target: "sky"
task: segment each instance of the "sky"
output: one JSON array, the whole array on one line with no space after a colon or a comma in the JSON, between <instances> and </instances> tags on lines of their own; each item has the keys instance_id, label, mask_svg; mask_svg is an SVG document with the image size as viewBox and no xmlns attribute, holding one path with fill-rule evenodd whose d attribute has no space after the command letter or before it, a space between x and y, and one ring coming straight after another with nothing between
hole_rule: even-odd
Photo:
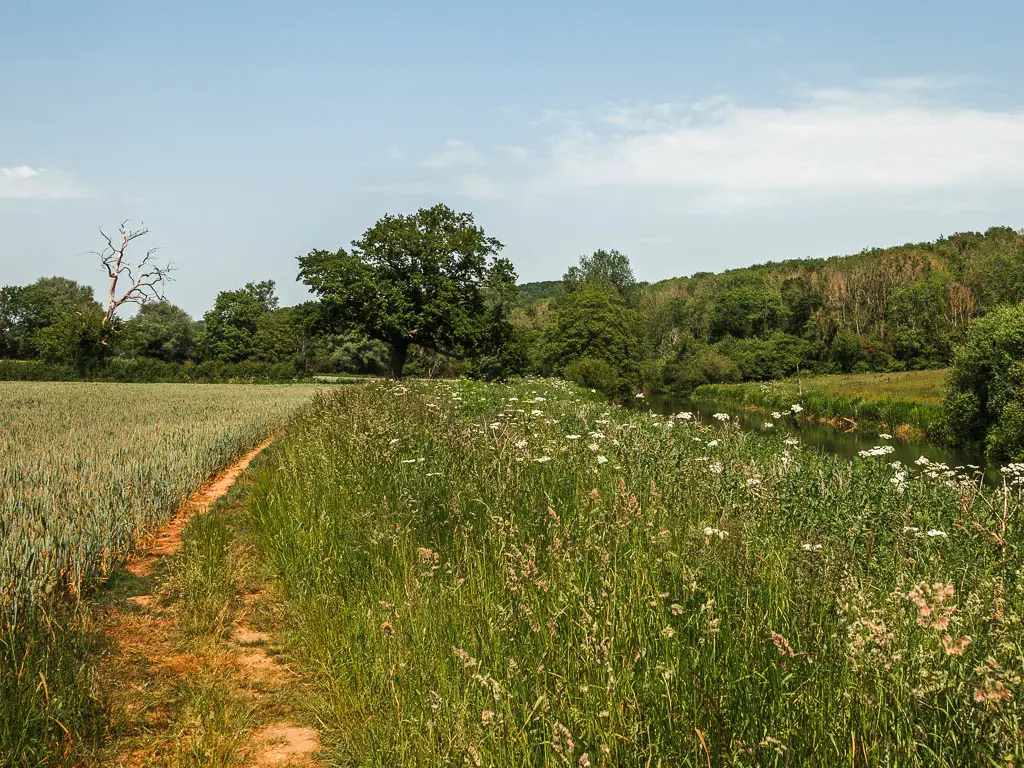
<instances>
[{"instance_id":1,"label":"sky","mask_svg":"<svg viewBox=\"0 0 1024 768\"><path fill-rule=\"evenodd\" d=\"M466 212L503 244L522 281L557 279L583 253L614 248L630 255L638 279L651 280L789 258L824 257L996 226L1024 227L1024 61L1019 42L1024 2L702 2L499 2L155 1L6 0L0 11L0 286L58 274L101 288L99 227L112 231L127 217L150 228L144 242L176 267L167 298L199 317L219 292L264 279L276 280L282 305L306 299L294 259L313 249L346 247L385 213L409 213L440 201Z\"/></svg>"}]
</instances>

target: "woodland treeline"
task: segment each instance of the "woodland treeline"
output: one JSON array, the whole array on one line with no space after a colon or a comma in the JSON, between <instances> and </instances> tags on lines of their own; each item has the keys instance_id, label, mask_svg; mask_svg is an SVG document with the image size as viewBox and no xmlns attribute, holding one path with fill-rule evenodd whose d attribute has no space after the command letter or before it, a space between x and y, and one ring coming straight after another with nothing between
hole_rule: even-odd
<instances>
[{"instance_id":1,"label":"woodland treeline","mask_svg":"<svg viewBox=\"0 0 1024 768\"><path fill-rule=\"evenodd\" d=\"M780 378L797 373L904 370L947 366L972 319L998 306L1024 301L1024 233L1005 227L941 238L934 242L875 249L844 257L785 261L646 284L635 281L628 257L614 250L583 256L559 281L522 284L509 296L516 273L500 258L489 273L484 265L502 246L473 224L471 216L437 206L407 217L385 217L366 233L354 251L317 251L300 258L302 274L318 298L293 307L280 307L272 281L254 282L222 292L199 320L167 301L146 302L133 317L103 325L104 312L90 288L63 277L43 278L29 285L0 287L0 359L44 362L81 376L112 374L130 379L283 378L328 373L387 374L393 364L394 347L385 331L389 322L421 323L421 319L382 317L374 328L359 320L390 296L391 307L419 300L391 292L387 263L371 280L360 266L386 243L426 221L475 236L480 258L477 274L449 279L481 288L472 308L451 301L417 309L432 316L431 343L424 328L412 328L403 342L405 375L561 375L620 398L644 388L684 394L703 383ZM460 261L432 262L432 266L396 278L416 285ZM338 295L358 280L363 303L343 313ZM441 236L407 245L417 253L433 253L448 246ZM2 374L16 377L19 366L5 365ZM494 322L470 322L474 313ZM473 343L462 329L473 325Z\"/></svg>"},{"instance_id":2,"label":"woodland treeline","mask_svg":"<svg viewBox=\"0 0 1024 768\"><path fill-rule=\"evenodd\" d=\"M581 287L578 279L522 285L512 321L525 335L531 371L563 374L592 386L625 390L635 386L684 394L703 383L774 379L796 374L902 370L945 367L951 363L954 347L964 340L969 321L999 306L1024 301L1024 233L996 226L983 233L961 233L932 242L869 250L852 256L785 261L646 284L635 284L624 255L602 251L584 259L595 273L616 266L616 278L596 278ZM605 267L592 268L595 259Z\"/></svg>"}]
</instances>

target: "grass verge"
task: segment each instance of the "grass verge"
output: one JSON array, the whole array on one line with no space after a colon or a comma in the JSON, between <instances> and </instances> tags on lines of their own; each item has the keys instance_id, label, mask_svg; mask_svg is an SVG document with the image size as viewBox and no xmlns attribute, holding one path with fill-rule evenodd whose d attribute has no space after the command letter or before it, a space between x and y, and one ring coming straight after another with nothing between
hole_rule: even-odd
<instances>
[{"instance_id":1,"label":"grass verge","mask_svg":"<svg viewBox=\"0 0 1024 768\"><path fill-rule=\"evenodd\" d=\"M321 396L257 479L244 520L249 536L281 580L297 654L314 683L307 699L339 765L982 765L1024 759L1021 720L1023 591L1016 586L1021 568L1020 485L1003 494L946 468L894 466L878 455L852 462L812 453L778 438L611 408L560 382L527 382L506 386L424 383L354 387Z\"/></svg>"}]
</instances>

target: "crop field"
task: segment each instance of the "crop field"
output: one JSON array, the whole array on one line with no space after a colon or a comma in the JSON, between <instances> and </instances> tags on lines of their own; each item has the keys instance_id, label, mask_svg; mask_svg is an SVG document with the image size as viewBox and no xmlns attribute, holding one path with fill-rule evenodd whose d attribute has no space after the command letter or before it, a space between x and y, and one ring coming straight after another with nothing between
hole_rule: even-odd
<instances>
[{"instance_id":1,"label":"crop field","mask_svg":"<svg viewBox=\"0 0 1024 768\"><path fill-rule=\"evenodd\" d=\"M62 707L77 708L74 679L63 686L59 679L67 670L61 656L75 634L62 635L69 606L123 562L143 533L168 518L178 503L211 473L263 438L312 396L312 386L143 385L1 382L0 387L0 537L0 697L0 751L25 748L16 741L32 731L32 716L56 729ZM45 699L46 706L35 710L29 703Z\"/></svg>"},{"instance_id":2,"label":"crop field","mask_svg":"<svg viewBox=\"0 0 1024 768\"><path fill-rule=\"evenodd\" d=\"M809 413L817 417L837 419L852 419L865 426L883 427L898 433L923 433L934 439L943 439L945 426L941 405L942 389L946 373L945 369L888 373L842 374L762 382L752 382L701 386L693 393L696 398L782 409L797 401L803 403Z\"/></svg>"},{"instance_id":3,"label":"crop field","mask_svg":"<svg viewBox=\"0 0 1024 768\"><path fill-rule=\"evenodd\" d=\"M281 580L295 658L310 674L309 703L333 762L348 765L1016 765L1023 759L1022 706L1024 588L1020 588L1024 466L1005 467L1003 489L984 487L967 471L931 463L892 464L883 445L852 462L807 451L794 438L742 432L727 419L703 425L685 413L669 418L615 408L561 382L531 381L502 386L465 383L366 384L320 395L257 476L242 526Z\"/></svg>"}]
</instances>

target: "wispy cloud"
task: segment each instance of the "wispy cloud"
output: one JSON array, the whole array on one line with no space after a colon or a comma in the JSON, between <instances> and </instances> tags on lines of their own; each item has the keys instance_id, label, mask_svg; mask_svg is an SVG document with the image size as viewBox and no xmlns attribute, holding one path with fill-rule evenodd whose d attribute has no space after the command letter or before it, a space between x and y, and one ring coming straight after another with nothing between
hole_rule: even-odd
<instances>
[{"instance_id":1,"label":"wispy cloud","mask_svg":"<svg viewBox=\"0 0 1024 768\"><path fill-rule=\"evenodd\" d=\"M493 198L502 197L505 193L504 185L491 177L477 173L464 173L448 179L428 181L414 180L402 180L365 186L364 191L423 198L428 197L446 198L450 196L473 199L478 198Z\"/></svg>"},{"instance_id":2,"label":"wispy cloud","mask_svg":"<svg viewBox=\"0 0 1024 768\"><path fill-rule=\"evenodd\" d=\"M484 165L486 161L484 155L471 145L459 140L450 139L445 142L445 148L438 152L427 156L420 160L417 165L424 168L448 168L462 166L473 166Z\"/></svg>"},{"instance_id":3,"label":"wispy cloud","mask_svg":"<svg viewBox=\"0 0 1024 768\"><path fill-rule=\"evenodd\" d=\"M863 194L986 187L1024 187L1024 112L991 111L934 104L926 80L907 79L877 83L865 89L831 89L806 92L790 107L750 107L722 97L693 104L636 104L606 108L584 120L574 114L549 141L548 171L532 185L540 192L559 193L598 187L671 187L693 192L721 207L740 207L770 203L787 194Z\"/></svg>"},{"instance_id":4,"label":"wispy cloud","mask_svg":"<svg viewBox=\"0 0 1024 768\"><path fill-rule=\"evenodd\" d=\"M63 171L32 167L27 165L20 165L8 167L0 167L0 198L16 198L20 199L43 198L53 199L83 197L89 196L89 190L72 175Z\"/></svg>"},{"instance_id":5,"label":"wispy cloud","mask_svg":"<svg viewBox=\"0 0 1024 768\"><path fill-rule=\"evenodd\" d=\"M497 151L500 155L514 163L523 163L529 160L533 154L531 150L523 146L511 145L497 146Z\"/></svg>"},{"instance_id":6,"label":"wispy cloud","mask_svg":"<svg viewBox=\"0 0 1024 768\"><path fill-rule=\"evenodd\" d=\"M373 187L378 191L423 196L479 198L511 197L541 202L552 196L590 198L606 189L614 194L654 197L675 211L725 213L778 205L802 205L809 200L830 205L887 199L905 207L909 201L925 210L941 205L960 208L995 190L1024 190L1024 109L999 111L957 106L954 97L967 83L907 77L839 87L796 90L781 105L749 105L723 94L688 102L615 103L588 111L545 111L530 126L539 137L534 143L502 144L487 148L450 138L441 150L420 159L409 179Z\"/></svg>"},{"instance_id":7,"label":"wispy cloud","mask_svg":"<svg viewBox=\"0 0 1024 768\"><path fill-rule=\"evenodd\" d=\"M501 197L504 193L504 186L497 181L485 175L474 173L470 173L457 178L453 187L454 194L471 198L494 197Z\"/></svg>"}]
</instances>

